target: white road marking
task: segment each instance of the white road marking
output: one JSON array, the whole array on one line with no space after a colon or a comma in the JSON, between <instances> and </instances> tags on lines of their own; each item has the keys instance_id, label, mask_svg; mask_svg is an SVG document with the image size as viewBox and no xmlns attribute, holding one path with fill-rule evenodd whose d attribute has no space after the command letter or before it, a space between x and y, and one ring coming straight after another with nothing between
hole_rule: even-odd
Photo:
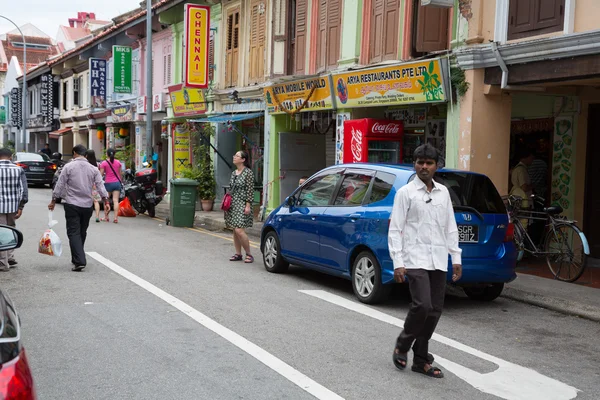
<instances>
[{"instance_id":1,"label":"white road marking","mask_svg":"<svg viewBox=\"0 0 600 400\"><path fill-rule=\"evenodd\" d=\"M335 400L345 400L341 397L300 372L268 352L236 333L208 317L187 304L138 276L130 272L95 252L87 252L88 255L118 274L158 297L205 327L228 341L250 355L290 381L318 399Z\"/></svg>"},{"instance_id":2,"label":"white road marking","mask_svg":"<svg viewBox=\"0 0 600 400\"><path fill-rule=\"evenodd\" d=\"M498 369L492 372L483 374L436 355L435 358L437 362L475 388L483 392L497 396L507 400L528 400L533 399L556 400L567 400L575 398L579 390L559 381L545 376L531 369L520 366L501 359L451 339L435 333L431 339L441 343L498 365ZM404 321L364 305L321 290L300 290L299 292L309 295L358 313L398 327L403 329Z\"/></svg>"}]
</instances>

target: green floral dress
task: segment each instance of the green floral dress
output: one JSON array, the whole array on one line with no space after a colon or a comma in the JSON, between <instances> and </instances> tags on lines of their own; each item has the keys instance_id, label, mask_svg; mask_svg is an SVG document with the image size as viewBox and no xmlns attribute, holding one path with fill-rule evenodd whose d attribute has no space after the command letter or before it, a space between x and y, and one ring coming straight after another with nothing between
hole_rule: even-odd
<instances>
[{"instance_id":1,"label":"green floral dress","mask_svg":"<svg viewBox=\"0 0 600 400\"><path fill-rule=\"evenodd\" d=\"M252 205L254 190L254 177L252 171L248 168L244 168L240 175L236 175L236 171L233 171L230 180L230 193L232 197L231 207L228 212L225 212L225 221L226 227L231 229L236 228L250 228L253 224L253 213L246 215L244 212L247 201Z\"/></svg>"}]
</instances>

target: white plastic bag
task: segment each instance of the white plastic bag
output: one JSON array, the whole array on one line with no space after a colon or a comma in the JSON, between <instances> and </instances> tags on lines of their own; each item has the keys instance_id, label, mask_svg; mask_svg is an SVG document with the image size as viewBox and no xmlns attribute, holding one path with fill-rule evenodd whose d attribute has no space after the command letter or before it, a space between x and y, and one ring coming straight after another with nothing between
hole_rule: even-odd
<instances>
[{"instance_id":1,"label":"white plastic bag","mask_svg":"<svg viewBox=\"0 0 600 400\"><path fill-rule=\"evenodd\" d=\"M62 242L58 236L51 228L56 225L58 221L52 219L53 214L51 210L48 213L48 228L43 234L39 242L38 252L42 254L53 256L60 257L62 253Z\"/></svg>"}]
</instances>

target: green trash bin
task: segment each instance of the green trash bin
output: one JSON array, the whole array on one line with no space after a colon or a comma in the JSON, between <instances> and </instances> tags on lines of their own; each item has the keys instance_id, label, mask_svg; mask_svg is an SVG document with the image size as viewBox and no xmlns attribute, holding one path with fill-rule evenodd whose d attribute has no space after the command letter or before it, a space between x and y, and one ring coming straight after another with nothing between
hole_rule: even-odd
<instances>
[{"instance_id":1,"label":"green trash bin","mask_svg":"<svg viewBox=\"0 0 600 400\"><path fill-rule=\"evenodd\" d=\"M170 202L170 216L167 224L177 227L193 227L195 215L198 182L192 179L180 178L170 180L171 201Z\"/></svg>"}]
</instances>

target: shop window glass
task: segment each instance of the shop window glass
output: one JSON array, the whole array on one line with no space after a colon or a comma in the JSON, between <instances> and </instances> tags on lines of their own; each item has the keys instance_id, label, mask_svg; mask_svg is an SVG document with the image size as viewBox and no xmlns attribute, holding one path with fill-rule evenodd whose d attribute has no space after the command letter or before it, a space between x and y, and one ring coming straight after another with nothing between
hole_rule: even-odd
<instances>
[{"instance_id":1,"label":"shop window glass","mask_svg":"<svg viewBox=\"0 0 600 400\"><path fill-rule=\"evenodd\" d=\"M297 205L302 207L313 206L325 206L329 205L332 196L342 174L336 173L334 174L329 174L321 176L310 182L303 188L299 196Z\"/></svg>"},{"instance_id":2,"label":"shop window glass","mask_svg":"<svg viewBox=\"0 0 600 400\"><path fill-rule=\"evenodd\" d=\"M350 206L361 205L369 187L372 177L360 174L347 174L344 178L333 205L340 206Z\"/></svg>"}]
</instances>

